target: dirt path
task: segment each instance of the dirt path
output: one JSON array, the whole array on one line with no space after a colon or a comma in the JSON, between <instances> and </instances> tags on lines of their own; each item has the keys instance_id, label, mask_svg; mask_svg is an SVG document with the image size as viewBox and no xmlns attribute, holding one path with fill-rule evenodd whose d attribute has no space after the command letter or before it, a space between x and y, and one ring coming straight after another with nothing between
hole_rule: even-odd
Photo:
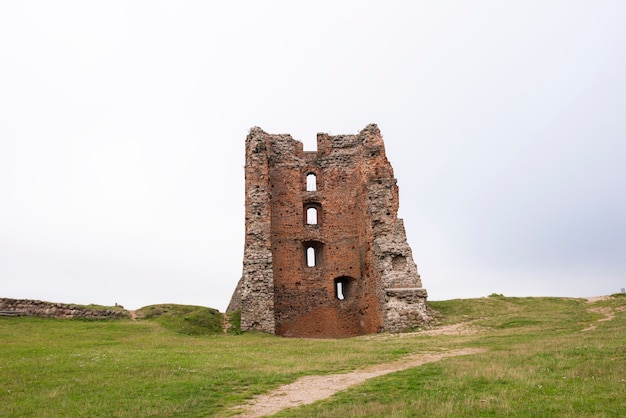
<instances>
[{"instance_id":1,"label":"dirt path","mask_svg":"<svg viewBox=\"0 0 626 418\"><path fill-rule=\"evenodd\" d=\"M476 354L487 350L474 348L466 348L441 353L421 354L408 356L394 362L372 366L362 370L357 370L349 373L318 376L305 376L290 384L282 386L269 393L255 397L250 403L233 408L242 411L238 418L255 418L274 414L286 408L309 404L327 398L340 391L375 377L390 373L404 370L440 360L447 357Z\"/></svg>"}]
</instances>

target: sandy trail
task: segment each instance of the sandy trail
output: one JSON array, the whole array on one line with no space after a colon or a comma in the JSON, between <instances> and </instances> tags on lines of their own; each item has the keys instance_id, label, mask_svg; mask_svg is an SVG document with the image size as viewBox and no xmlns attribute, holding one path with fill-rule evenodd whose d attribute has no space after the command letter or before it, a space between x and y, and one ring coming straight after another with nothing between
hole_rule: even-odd
<instances>
[{"instance_id":1,"label":"sandy trail","mask_svg":"<svg viewBox=\"0 0 626 418\"><path fill-rule=\"evenodd\" d=\"M342 374L315 376L305 376L288 385L284 385L269 393L255 397L250 403L236 407L235 410L241 410L242 414L236 415L240 418L255 418L274 414L286 408L309 404L327 398L340 391L361 383L368 379L438 361L447 357L476 354L487 350L475 348L465 348L446 352L411 355L394 362L376 365L364 369Z\"/></svg>"}]
</instances>

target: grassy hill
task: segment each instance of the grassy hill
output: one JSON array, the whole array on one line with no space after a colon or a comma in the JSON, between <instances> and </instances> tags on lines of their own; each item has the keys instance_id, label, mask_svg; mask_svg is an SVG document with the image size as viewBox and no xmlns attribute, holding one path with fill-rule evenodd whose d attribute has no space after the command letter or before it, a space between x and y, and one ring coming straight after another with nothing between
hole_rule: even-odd
<instances>
[{"instance_id":1,"label":"grassy hill","mask_svg":"<svg viewBox=\"0 0 626 418\"><path fill-rule=\"evenodd\" d=\"M161 305L143 308L136 314L145 320L91 321L0 317L0 416L142 417L147 416L236 416L230 408L302 376L339 373L397 359L409 354L437 352L466 347L486 348L485 353L448 359L376 378L323 401L277 414L282 417L315 417L506 416L579 416L610 417L622 415L626 389L626 297L619 295L592 304L582 299L554 298L511 298L494 295L487 298L430 302L431 306L442 314L441 324L449 332L429 331L404 334L385 334L337 340L288 339L256 333L226 334L217 332L222 315L208 308Z\"/></svg>"},{"instance_id":2,"label":"grassy hill","mask_svg":"<svg viewBox=\"0 0 626 418\"><path fill-rule=\"evenodd\" d=\"M142 319L153 320L168 329L180 333L190 335L209 335L223 332L223 315L218 310L199 306L168 304L161 304L144 307L136 311L136 315L137 319Z\"/></svg>"}]
</instances>

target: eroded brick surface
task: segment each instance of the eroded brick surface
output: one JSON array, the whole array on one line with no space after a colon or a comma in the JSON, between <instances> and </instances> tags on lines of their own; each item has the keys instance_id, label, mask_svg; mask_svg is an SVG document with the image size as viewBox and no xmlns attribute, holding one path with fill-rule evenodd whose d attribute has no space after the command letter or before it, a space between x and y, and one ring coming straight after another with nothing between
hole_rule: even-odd
<instances>
[{"instance_id":1,"label":"eroded brick surface","mask_svg":"<svg viewBox=\"0 0 626 418\"><path fill-rule=\"evenodd\" d=\"M429 320L425 293L408 245L402 220L397 218L398 202L398 189L392 168L385 154L383 139L377 126L372 124L356 135L337 135L317 134L317 152L304 152L302 144L288 135L271 135L256 127L252 128L246 140L246 233L242 276L227 310L241 309L241 330L254 329L285 336L312 337L345 337L384 331L399 331L419 325ZM307 187L307 178L314 175L314 182ZM308 256L307 252L314 252L314 261Z\"/></svg>"}]
</instances>

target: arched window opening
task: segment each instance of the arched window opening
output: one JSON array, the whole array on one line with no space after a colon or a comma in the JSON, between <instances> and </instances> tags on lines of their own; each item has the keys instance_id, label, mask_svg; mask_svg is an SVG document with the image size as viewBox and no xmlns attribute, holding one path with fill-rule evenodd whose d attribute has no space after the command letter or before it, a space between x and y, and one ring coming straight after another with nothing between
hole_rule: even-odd
<instances>
[{"instance_id":1,"label":"arched window opening","mask_svg":"<svg viewBox=\"0 0 626 418\"><path fill-rule=\"evenodd\" d=\"M317 179L315 174L313 173L308 173L306 177L306 191L316 191L317 189Z\"/></svg>"},{"instance_id":2,"label":"arched window opening","mask_svg":"<svg viewBox=\"0 0 626 418\"><path fill-rule=\"evenodd\" d=\"M339 300L344 300L350 297L352 293L354 279L350 277L344 276L335 279L334 284L335 298Z\"/></svg>"},{"instance_id":3,"label":"arched window opening","mask_svg":"<svg viewBox=\"0 0 626 418\"><path fill-rule=\"evenodd\" d=\"M323 221L323 214L321 204L317 202L309 201L305 201L303 205L303 221L305 225L310 226L316 226L320 225Z\"/></svg>"},{"instance_id":4,"label":"arched window opening","mask_svg":"<svg viewBox=\"0 0 626 418\"><path fill-rule=\"evenodd\" d=\"M316 266L316 252L314 247L310 246L311 247L307 247L306 252L307 265L308 267L312 267Z\"/></svg>"},{"instance_id":5,"label":"arched window opening","mask_svg":"<svg viewBox=\"0 0 626 418\"><path fill-rule=\"evenodd\" d=\"M303 243L304 255L305 260L304 263L307 267L316 267L322 265L322 255L323 243L316 241L308 241Z\"/></svg>"},{"instance_id":6,"label":"arched window opening","mask_svg":"<svg viewBox=\"0 0 626 418\"><path fill-rule=\"evenodd\" d=\"M313 207L308 207L306 211L306 221L307 225L317 225L318 223L318 213L317 208Z\"/></svg>"}]
</instances>

